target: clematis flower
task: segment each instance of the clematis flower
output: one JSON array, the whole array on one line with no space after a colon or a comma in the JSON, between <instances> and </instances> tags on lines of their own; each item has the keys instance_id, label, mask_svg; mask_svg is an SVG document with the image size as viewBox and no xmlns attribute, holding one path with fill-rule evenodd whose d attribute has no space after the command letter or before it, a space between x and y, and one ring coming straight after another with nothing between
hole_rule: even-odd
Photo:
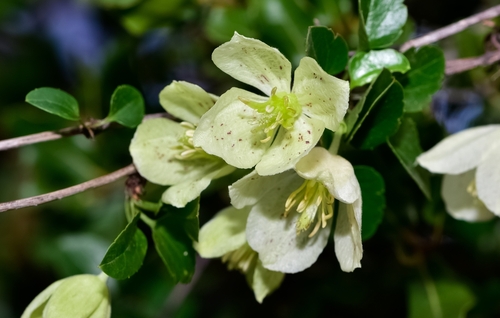
<instances>
[{"instance_id":1,"label":"clematis flower","mask_svg":"<svg viewBox=\"0 0 500 318\"><path fill-rule=\"evenodd\" d=\"M295 72L293 87L291 87L291 64L279 51L258 40L245 37L235 33L230 42L225 43L214 50L212 58L217 67L231 76L262 91L266 96L262 96L237 88L232 88L219 98L213 108L203 115L193 137L194 145L203 148L206 152L223 158L228 164L240 168L250 168L254 166L259 175L272 175L290 169L315 146L325 128L335 131L342 120L348 107L349 87L348 82L336 78L324 72L315 60L304 56Z\"/></svg>"},{"instance_id":2,"label":"clematis flower","mask_svg":"<svg viewBox=\"0 0 500 318\"><path fill-rule=\"evenodd\" d=\"M215 258L222 257L222 261L228 263L229 270L236 269L245 274L248 283L253 290L257 301L261 303L266 296L280 286L284 278L284 274L279 272L275 272L264 268L256 252L252 250L246 241L245 234L245 227L250 208L245 208L239 211L233 207L228 207L220 212L200 229L198 240L194 247L203 258Z\"/></svg>"},{"instance_id":3,"label":"clematis flower","mask_svg":"<svg viewBox=\"0 0 500 318\"><path fill-rule=\"evenodd\" d=\"M33 300L27 307L20 318L63 317L75 317L110 318L111 312L109 293L106 284L107 276L103 273L98 276L87 274L72 276L55 282L49 286L37 296Z\"/></svg>"},{"instance_id":4,"label":"clematis flower","mask_svg":"<svg viewBox=\"0 0 500 318\"><path fill-rule=\"evenodd\" d=\"M317 259L326 245L330 234L333 214L333 204L335 199L339 200L339 205L334 238L336 256L343 271L350 272L359 267L362 256L361 225L361 210L362 204L360 187L351 164L340 156L330 154L326 149L317 147L297 163L295 171L291 170L273 176L260 176L255 171L234 183L229 189L232 205L237 208L251 207L246 228L246 237L250 247L258 253L263 266L270 270L288 273L295 273L310 267Z\"/></svg>"},{"instance_id":5,"label":"clematis flower","mask_svg":"<svg viewBox=\"0 0 500 318\"><path fill-rule=\"evenodd\" d=\"M213 105L217 97L207 93L199 86L185 82L174 82L164 88L160 95L160 102L167 112L185 121L180 123L164 118L158 118L145 121L139 125L130 146L130 152L138 172L149 181L158 184L171 186L162 194L162 201L177 207L183 207L189 202L198 197L203 190L207 188L212 179L218 178L233 172L234 168L226 164L222 159L208 154L200 148L193 145L192 136L201 116Z\"/></svg>"},{"instance_id":6,"label":"clematis flower","mask_svg":"<svg viewBox=\"0 0 500 318\"><path fill-rule=\"evenodd\" d=\"M471 128L450 136L444 139L431 149L418 157L417 162L431 172L445 174L442 185L441 192L447 210L454 218L467 221L485 221L500 215L500 166L498 162L500 158L500 125L490 125L479 127Z\"/></svg>"}]
</instances>

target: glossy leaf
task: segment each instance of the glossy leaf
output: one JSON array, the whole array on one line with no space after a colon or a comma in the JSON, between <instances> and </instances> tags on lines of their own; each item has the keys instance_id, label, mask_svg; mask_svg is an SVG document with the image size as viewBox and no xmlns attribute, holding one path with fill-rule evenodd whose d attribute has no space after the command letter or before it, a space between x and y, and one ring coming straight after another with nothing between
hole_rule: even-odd
<instances>
[{"instance_id":1,"label":"glossy leaf","mask_svg":"<svg viewBox=\"0 0 500 318\"><path fill-rule=\"evenodd\" d=\"M453 317L466 317L468 312L475 305L475 298L473 293L465 284L451 280L441 280L433 281L429 278L426 282L418 281L411 283L409 287L409 312L408 317L413 318L427 317L430 318Z\"/></svg>"},{"instance_id":2,"label":"glossy leaf","mask_svg":"<svg viewBox=\"0 0 500 318\"><path fill-rule=\"evenodd\" d=\"M186 205L186 207L180 209L169 206L159 213L164 215L157 220L153 228L153 239L157 250L174 282L186 283L190 282L195 270L195 251L193 247L193 241L197 241L199 227L198 218L199 204L199 200L194 200Z\"/></svg>"},{"instance_id":3,"label":"glossy leaf","mask_svg":"<svg viewBox=\"0 0 500 318\"><path fill-rule=\"evenodd\" d=\"M77 121L80 119L78 102L73 96L61 90L48 87L42 87L29 92L26 96L26 102L47 112L69 120Z\"/></svg>"},{"instance_id":4,"label":"glossy leaf","mask_svg":"<svg viewBox=\"0 0 500 318\"><path fill-rule=\"evenodd\" d=\"M397 77L398 81L403 85L405 97L405 112L417 112L426 108L430 103L433 94L441 88L442 81L444 77L445 65L445 59L443 53L439 48L431 46L425 46L418 49L412 48L404 53L411 65L411 70L405 74Z\"/></svg>"},{"instance_id":5,"label":"glossy leaf","mask_svg":"<svg viewBox=\"0 0 500 318\"><path fill-rule=\"evenodd\" d=\"M147 251L147 238L141 230L137 228L137 222L140 217L140 212L134 218L119 235L109 248L99 267L109 276L119 280L128 278L138 271L142 264Z\"/></svg>"},{"instance_id":6,"label":"glossy leaf","mask_svg":"<svg viewBox=\"0 0 500 318\"><path fill-rule=\"evenodd\" d=\"M321 26L309 26L306 42L306 55L314 58L323 69L323 70L332 75L338 74L344 70L348 61L348 48L346 43L340 35L336 34L329 28Z\"/></svg>"},{"instance_id":7,"label":"glossy leaf","mask_svg":"<svg viewBox=\"0 0 500 318\"><path fill-rule=\"evenodd\" d=\"M400 84L393 77L388 70L384 70L369 88L358 106L359 115L348 137L348 141L356 147L362 149L371 149L385 142L387 138L396 132L400 123L400 119L403 113L403 90Z\"/></svg>"},{"instance_id":8,"label":"glossy leaf","mask_svg":"<svg viewBox=\"0 0 500 318\"><path fill-rule=\"evenodd\" d=\"M385 200L385 184L381 175L373 168L366 166L355 166L354 171L360 185L362 196L362 237L363 240L367 240L374 235L379 225L382 221L384 214L384 210L386 205Z\"/></svg>"},{"instance_id":9,"label":"glossy leaf","mask_svg":"<svg viewBox=\"0 0 500 318\"><path fill-rule=\"evenodd\" d=\"M420 145L418 132L415 124L413 120L409 118L404 118L396 134L388 139L388 144L405 169L417 184L427 198L431 199L429 172L417 164L416 159L422 152L422 149Z\"/></svg>"},{"instance_id":10,"label":"glossy leaf","mask_svg":"<svg viewBox=\"0 0 500 318\"><path fill-rule=\"evenodd\" d=\"M392 49L387 49L383 50L366 52L358 52L350 59L348 68L351 81L351 88L357 87L373 81L382 71L384 68L389 70L392 72L397 72L406 73L410 68L410 63L404 55Z\"/></svg>"},{"instance_id":11,"label":"glossy leaf","mask_svg":"<svg viewBox=\"0 0 500 318\"><path fill-rule=\"evenodd\" d=\"M383 48L389 46L395 42L401 34L402 30L407 18L407 9L402 0L359 0L359 14L360 18L359 33L359 44L360 50L366 50L378 48Z\"/></svg>"},{"instance_id":12,"label":"glossy leaf","mask_svg":"<svg viewBox=\"0 0 500 318\"><path fill-rule=\"evenodd\" d=\"M110 111L106 119L109 122L117 122L129 128L133 128L140 124L144 116L145 109L143 97L139 91L131 86L127 85L124 85L117 87L112 96L110 106Z\"/></svg>"}]
</instances>

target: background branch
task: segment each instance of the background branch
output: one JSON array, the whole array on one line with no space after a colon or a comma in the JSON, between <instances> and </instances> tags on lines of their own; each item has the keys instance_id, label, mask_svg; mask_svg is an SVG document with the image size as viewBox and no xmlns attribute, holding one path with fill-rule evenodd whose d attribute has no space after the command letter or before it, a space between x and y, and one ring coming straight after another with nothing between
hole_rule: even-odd
<instances>
[{"instance_id":1,"label":"background branch","mask_svg":"<svg viewBox=\"0 0 500 318\"><path fill-rule=\"evenodd\" d=\"M132 164L119 170L92 180L70 187L45 194L23 199L4 203L0 203L0 212L27 207L34 206L66 197L85 191L89 189L99 187L113 182L121 178L137 172L136 167Z\"/></svg>"},{"instance_id":2,"label":"background branch","mask_svg":"<svg viewBox=\"0 0 500 318\"><path fill-rule=\"evenodd\" d=\"M446 62L445 74L450 75L463 72L480 66L487 66L499 61L500 61L500 51L496 51L488 52L481 56L477 57L459 59L455 60L451 60Z\"/></svg>"},{"instance_id":3,"label":"background branch","mask_svg":"<svg viewBox=\"0 0 500 318\"><path fill-rule=\"evenodd\" d=\"M462 31L470 26L485 20L491 19L496 17L500 15L500 5L498 5L479 13L466 18L442 28L436 30L429 33L424 36L416 38L405 43L401 46L400 51L404 52L405 51L411 48L425 45L433 43L439 40L447 37Z\"/></svg>"}]
</instances>

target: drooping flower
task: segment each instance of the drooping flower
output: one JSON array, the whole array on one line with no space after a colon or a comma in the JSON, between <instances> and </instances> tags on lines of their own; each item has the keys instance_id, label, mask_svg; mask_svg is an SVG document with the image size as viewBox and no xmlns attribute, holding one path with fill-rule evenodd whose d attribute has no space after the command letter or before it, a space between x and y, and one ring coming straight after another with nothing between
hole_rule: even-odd
<instances>
[{"instance_id":1,"label":"drooping flower","mask_svg":"<svg viewBox=\"0 0 500 318\"><path fill-rule=\"evenodd\" d=\"M246 240L245 233L245 228L250 209L246 208L239 210L233 207L229 207L221 211L202 227L199 232L198 243L195 244L195 248L202 257L207 258L215 258L222 257L222 261L227 262L229 270L236 269L245 274L248 283L253 290L257 301L261 303L266 296L279 287L284 278L284 273L271 271L263 267L256 252L250 248Z\"/></svg>"},{"instance_id":2,"label":"drooping flower","mask_svg":"<svg viewBox=\"0 0 500 318\"><path fill-rule=\"evenodd\" d=\"M33 299L22 314L21 318L50 317L81 317L104 318L110 318L111 312L109 293L106 284L107 276L103 273L98 276L87 274L73 276L54 282Z\"/></svg>"},{"instance_id":3,"label":"drooping flower","mask_svg":"<svg viewBox=\"0 0 500 318\"><path fill-rule=\"evenodd\" d=\"M206 152L223 158L228 164L240 168L255 168L260 175L272 175L290 169L315 146L325 128L335 132L348 109L349 83L336 78L324 72L315 60L304 56L295 72L293 87L291 87L291 64L279 51L258 40L245 37L235 33L230 42L225 43L214 50L212 58L217 67L233 77L262 91L266 97L237 88L232 88L221 96L213 107L201 119L193 138L195 146L203 148Z\"/></svg>"},{"instance_id":4,"label":"drooping flower","mask_svg":"<svg viewBox=\"0 0 500 318\"><path fill-rule=\"evenodd\" d=\"M441 192L447 210L454 218L467 221L485 221L500 215L500 166L498 162L500 158L500 125L490 125L479 127L471 128L450 136L444 139L431 149L418 157L417 162L431 172L445 174L442 185Z\"/></svg>"},{"instance_id":5,"label":"drooping flower","mask_svg":"<svg viewBox=\"0 0 500 318\"><path fill-rule=\"evenodd\" d=\"M158 118L145 121L139 125L130 146L130 152L138 172L149 181L158 184L172 186L163 193L162 201L177 207L183 207L189 202L198 197L203 190L207 188L212 179L218 178L233 172L234 168L226 164L222 159L208 154L200 148L193 145L192 136L201 116L215 103L216 97L206 92L198 86L190 83L174 81L160 93L160 102L167 112L185 121L178 123L166 118Z\"/></svg>"},{"instance_id":6,"label":"drooping flower","mask_svg":"<svg viewBox=\"0 0 500 318\"><path fill-rule=\"evenodd\" d=\"M271 176L260 176L254 171L233 184L229 190L231 202L236 208L251 207L246 228L246 237L250 247L258 253L264 267L271 270L287 273L295 273L310 267L317 259L326 245L330 234L333 214L333 204L335 199L339 201L339 206L334 236L335 250L337 258L343 271L350 272L359 267L362 256L361 225L361 191L352 166L348 161L337 155L330 154L326 149L317 147L297 163L295 169Z\"/></svg>"}]
</instances>

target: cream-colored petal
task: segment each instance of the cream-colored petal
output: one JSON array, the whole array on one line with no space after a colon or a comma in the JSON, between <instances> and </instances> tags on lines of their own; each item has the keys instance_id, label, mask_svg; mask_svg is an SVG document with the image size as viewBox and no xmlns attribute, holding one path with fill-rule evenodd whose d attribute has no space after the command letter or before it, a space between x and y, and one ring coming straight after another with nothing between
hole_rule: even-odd
<instances>
[{"instance_id":1,"label":"cream-colored petal","mask_svg":"<svg viewBox=\"0 0 500 318\"><path fill-rule=\"evenodd\" d=\"M248 84L257 88L269 96L273 88L277 86L277 91L289 93L291 84L291 64L279 51L258 40L242 36L235 32L231 40L223 44L214 50L212 55L212 59L216 66L223 71L234 78L244 83Z\"/></svg>"},{"instance_id":2,"label":"cream-colored petal","mask_svg":"<svg viewBox=\"0 0 500 318\"><path fill-rule=\"evenodd\" d=\"M221 163L220 167L211 172L207 171L207 174L202 178L195 180L190 180L176 184L168 188L162 195L162 200L164 203L172 205L178 208L185 207L187 203L188 203L200 196L201 192L209 186L212 180L228 174L234 171L234 167Z\"/></svg>"},{"instance_id":3,"label":"cream-colored petal","mask_svg":"<svg viewBox=\"0 0 500 318\"><path fill-rule=\"evenodd\" d=\"M476 174L476 185L479 198L489 210L498 216L500 216L500 139L497 139L496 143L484 157L482 162L478 166Z\"/></svg>"},{"instance_id":4,"label":"cream-colored petal","mask_svg":"<svg viewBox=\"0 0 500 318\"><path fill-rule=\"evenodd\" d=\"M288 183L286 187L275 187L273 191L262 197L252 209L248 218L247 223L246 234L248 243L253 249L259 253L259 257L264 267L270 270L286 273L294 273L299 272L311 266L317 259L323 250L327 243L331 228L331 218L328 222L326 227L319 230L317 234L310 238L308 236L312 230L312 226L308 231L301 232L298 236L296 229L296 223L300 214L293 211L285 218L282 216L285 211L285 203L291 192L299 187L304 180L298 176Z\"/></svg>"},{"instance_id":5,"label":"cream-colored petal","mask_svg":"<svg viewBox=\"0 0 500 318\"><path fill-rule=\"evenodd\" d=\"M296 172L305 179L312 180L316 180L321 182L335 198L342 202L349 203L353 203L361 196L360 187L352 166L350 162L340 156L330 154L325 148L319 147L315 147L310 153L299 161L295 167Z\"/></svg>"},{"instance_id":6,"label":"cream-colored petal","mask_svg":"<svg viewBox=\"0 0 500 318\"><path fill-rule=\"evenodd\" d=\"M450 136L446 138L429 150L418 157L417 162L422 166L434 173L455 174L459 174L477 167L482 160L485 153L491 147L494 142L500 140L500 125L490 125L471 128Z\"/></svg>"},{"instance_id":7,"label":"cream-colored petal","mask_svg":"<svg viewBox=\"0 0 500 318\"><path fill-rule=\"evenodd\" d=\"M293 168L298 161L303 157L307 155L316 144L321 137L324 130L324 124L322 121L304 116L300 116L295 122L293 128L288 130L281 126L278 133L270 148L264 154L261 160L255 167L256 171L261 175L273 175Z\"/></svg>"},{"instance_id":8,"label":"cream-colored petal","mask_svg":"<svg viewBox=\"0 0 500 318\"><path fill-rule=\"evenodd\" d=\"M361 261L363 255L363 251L361 233L361 212L362 206L361 197L352 204L340 203L338 213L336 226L334 234L335 252L341 268L345 272L351 272L355 269L361 267L360 261Z\"/></svg>"},{"instance_id":9,"label":"cream-colored petal","mask_svg":"<svg viewBox=\"0 0 500 318\"><path fill-rule=\"evenodd\" d=\"M295 180L297 177L295 171L289 171L279 174L271 176L260 176L255 170L229 186L229 195L231 199L231 204L237 208L242 208L245 206L255 205L264 195L271 193L277 189L287 187L291 180Z\"/></svg>"},{"instance_id":10,"label":"cream-colored petal","mask_svg":"<svg viewBox=\"0 0 500 318\"><path fill-rule=\"evenodd\" d=\"M156 118L144 122L139 125L129 148L134 164L141 175L149 181L161 185L174 185L182 182L198 180L202 178L215 166L222 164L219 158L213 157L213 160L208 159L188 160L178 160L175 156L181 152L174 148L179 145L179 139L185 134L186 129L179 124L168 119L162 118Z\"/></svg>"},{"instance_id":11,"label":"cream-colored petal","mask_svg":"<svg viewBox=\"0 0 500 318\"><path fill-rule=\"evenodd\" d=\"M344 117L348 108L349 94L350 91L348 82L337 78L330 75L323 70L314 59L305 56L301 61L299 66L295 71L294 82L292 92L296 95L299 102L302 107L302 112L308 116L322 121L327 129L334 131L338 128Z\"/></svg>"},{"instance_id":12,"label":"cream-colored petal","mask_svg":"<svg viewBox=\"0 0 500 318\"><path fill-rule=\"evenodd\" d=\"M176 117L183 120L196 125L203 114L213 106L216 100L212 96L197 85L182 81L174 81L169 85L167 86L160 92L159 97L160 103L167 112Z\"/></svg>"},{"instance_id":13,"label":"cream-colored petal","mask_svg":"<svg viewBox=\"0 0 500 318\"><path fill-rule=\"evenodd\" d=\"M218 213L208 222L202 226L199 232L198 241L194 246L198 253L205 258L212 258L221 257L225 254L241 247L246 243L245 231L246 223L250 210L250 208L238 209L230 206L222 210Z\"/></svg>"},{"instance_id":14,"label":"cream-colored petal","mask_svg":"<svg viewBox=\"0 0 500 318\"><path fill-rule=\"evenodd\" d=\"M252 286L256 300L261 304L264 298L278 288L281 284L286 274L279 272L271 271L263 267L261 262L262 261L258 260L253 274L252 282Z\"/></svg>"},{"instance_id":15,"label":"cream-colored petal","mask_svg":"<svg viewBox=\"0 0 500 318\"><path fill-rule=\"evenodd\" d=\"M458 175L445 175L442 184L441 193L447 211L453 218L470 222L477 222L486 221L492 219L495 215L487 209L483 203L478 198L474 196L466 190L472 186L476 172L476 170L474 169Z\"/></svg>"},{"instance_id":16,"label":"cream-colored petal","mask_svg":"<svg viewBox=\"0 0 500 318\"><path fill-rule=\"evenodd\" d=\"M267 99L247 91L236 88L232 88L221 96L213 107L202 117L196 130L193 139L195 145L204 149L207 153L215 155L222 158L229 164L241 169L251 168L259 162L262 156L269 146L269 143L263 143L259 140L266 138L266 134L262 130L255 131L257 124L254 122L259 118L260 114L240 101L238 97L261 102Z\"/></svg>"},{"instance_id":17,"label":"cream-colored petal","mask_svg":"<svg viewBox=\"0 0 500 318\"><path fill-rule=\"evenodd\" d=\"M50 285L34 298L24 311L21 318L33 318L42 317L42 313L45 306L47 302L52 295L55 290L59 287L63 280L58 280Z\"/></svg>"}]
</instances>

